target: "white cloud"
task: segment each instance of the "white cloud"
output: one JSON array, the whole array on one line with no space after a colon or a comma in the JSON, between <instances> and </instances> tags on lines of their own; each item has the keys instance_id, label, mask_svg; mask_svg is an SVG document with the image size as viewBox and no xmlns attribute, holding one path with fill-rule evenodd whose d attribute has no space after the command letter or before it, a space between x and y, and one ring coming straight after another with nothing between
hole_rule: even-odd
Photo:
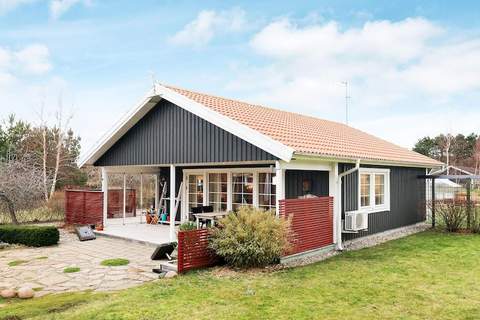
<instances>
[{"instance_id":1,"label":"white cloud","mask_svg":"<svg viewBox=\"0 0 480 320\"><path fill-rule=\"evenodd\" d=\"M28 4L36 1L38 0L0 0L0 14L4 14L24 4Z\"/></svg>"},{"instance_id":2,"label":"white cloud","mask_svg":"<svg viewBox=\"0 0 480 320\"><path fill-rule=\"evenodd\" d=\"M207 44L216 36L220 34L225 34L239 32L245 28L246 24L245 12L242 9L234 8L226 11L202 10L193 21L184 26L185 27L170 38L171 42L178 45L185 45L202 46Z\"/></svg>"},{"instance_id":3,"label":"white cloud","mask_svg":"<svg viewBox=\"0 0 480 320\"><path fill-rule=\"evenodd\" d=\"M32 44L17 51L6 48L0 47L0 92L7 86L17 83L19 78L23 76L34 75L43 75L50 71L52 67L48 48L44 45L40 44Z\"/></svg>"},{"instance_id":4,"label":"white cloud","mask_svg":"<svg viewBox=\"0 0 480 320\"><path fill-rule=\"evenodd\" d=\"M37 74L42 74L48 72L52 66L49 60L50 56L48 48L44 45L38 44L35 44L28 46L14 54L18 62L19 67L26 73Z\"/></svg>"},{"instance_id":5,"label":"white cloud","mask_svg":"<svg viewBox=\"0 0 480 320\"><path fill-rule=\"evenodd\" d=\"M267 64L239 66L232 69L233 79L227 85L228 90L241 92L251 100L339 121L344 120L344 88L340 82L348 79L351 98L351 123L361 126L373 118L381 122L387 115L404 119L406 114L437 113L446 118L450 107L462 108L462 95L480 90L480 37L457 36L441 26L422 18L410 18L398 22L384 21L368 21L360 27L344 28L334 21L298 26L290 19L283 19L270 23L252 37L250 45L254 53L267 58ZM394 140L408 146L412 141L405 137L403 141ZM417 133L420 128L407 127ZM403 128L411 125L406 121Z\"/></svg>"},{"instance_id":6,"label":"white cloud","mask_svg":"<svg viewBox=\"0 0 480 320\"><path fill-rule=\"evenodd\" d=\"M91 4L91 0L51 0L50 5L50 14L53 19L57 19L60 17L74 6L78 4L82 3L87 6Z\"/></svg>"}]
</instances>

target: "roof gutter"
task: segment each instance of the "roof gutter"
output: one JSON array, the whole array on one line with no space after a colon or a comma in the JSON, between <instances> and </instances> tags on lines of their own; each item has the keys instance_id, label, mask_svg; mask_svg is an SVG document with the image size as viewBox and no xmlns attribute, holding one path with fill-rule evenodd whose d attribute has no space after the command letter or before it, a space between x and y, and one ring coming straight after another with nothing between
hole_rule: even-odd
<instances>
[{"instance_id":1,"label":"roof gutter","mask_svg":"<svg viewBox=\"0 0 480 320\"><path fill-rule=\"evenodd\" d=\"M337 196L335 201L337 201L336 206L337 210L336 211L336 220L335 218L336 224L335 226L336 230L336 250L341 251L343 250L342 239L342 182L342 178L358 171L360 167L360 159L357 159L355 167L348 170L337 175L336 180L337 193L336 191Z\"/></svg>"}]
</instances>

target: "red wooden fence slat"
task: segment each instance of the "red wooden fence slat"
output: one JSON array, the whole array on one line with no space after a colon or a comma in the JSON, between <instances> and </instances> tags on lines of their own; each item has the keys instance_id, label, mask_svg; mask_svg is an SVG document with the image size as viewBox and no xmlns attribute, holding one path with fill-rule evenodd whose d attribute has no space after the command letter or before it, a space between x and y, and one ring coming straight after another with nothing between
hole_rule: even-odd
<instances>
[{"instance_id":1,"label":"red wooden fence slat","mask_svg":"<svg viewBox=\"0 0 480 320\"><path fill-rule=\"evenodd\" d=\"M293 254L320 248L333 244L333 197L319 197L317 198L295 199L290 199L280 200L280 216L291 220L289 239L293 248L285 254Z\"/></svg>"},{"instance_id":2,"label":"red wooden fence slat","mask_svg":"<svg viewBox=\"0 0 480 320\"><path fill-rule=\"evenodd\" d=\"M90 224L98 226L103 226L103 192L83 190L65 190L65 222L68 224Z\"/></svg>"},{"instance_id":3,"label":"red wooden fence slat","mask_svg":"<svg viewBox=\"0 0 480 320\"><path fill-rule=\"evenodd\" d=\"M218 258L212 250L208 248L209 238L210 234L208 229L197 229L199 230L179 231L178 234L178 255L177 260L178 272L181 273L194 269L211 266L215 265L218 261Z\"/></svg>"}]
</instances>

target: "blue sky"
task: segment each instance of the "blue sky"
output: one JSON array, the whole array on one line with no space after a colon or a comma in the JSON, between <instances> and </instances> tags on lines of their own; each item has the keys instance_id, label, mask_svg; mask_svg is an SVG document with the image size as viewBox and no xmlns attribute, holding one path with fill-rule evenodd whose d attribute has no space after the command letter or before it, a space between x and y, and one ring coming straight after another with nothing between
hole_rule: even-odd
<instances>
[{"instance_id":1,"label":"blue sky","mask_svg":"<svg viewBox=\"0 0 480 320\"><path fill-rule=\"evenodd\" d=\"M480 4L472 1L147 1L55 0L0 0L0 117L5 118L10 112L30 121L38 121L37 114L42 103L51 122L60 96L66 112L73 112L71 127L82 136L84 152L92 144L135 104L152 85L152 73L157 81L263 104L337 121L344 121L344 89L340 82L348 80L350 92L350 125L410 148L418 137L444 132L480 132L479 90L480 86Z\"/></svg>"}]
</instances>

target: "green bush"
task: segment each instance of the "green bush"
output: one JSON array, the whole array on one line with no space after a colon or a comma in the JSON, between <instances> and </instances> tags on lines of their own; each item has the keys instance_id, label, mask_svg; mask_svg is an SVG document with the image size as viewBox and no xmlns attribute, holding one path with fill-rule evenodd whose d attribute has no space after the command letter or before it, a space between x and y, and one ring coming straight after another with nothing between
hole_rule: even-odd
<instances>
[{"instance_id":1,"label":"green bush","mask_svg":"<svg viewBox=\"0 0 480 320\"><path fill-rule=\"evenodd\" d=\"M4 225L0 227L0 241L5 242L11 244L20 244L33 247L40 247L54 245L58 243L59 239L59 232L57 228L53 226L26 226Z\"/></svg>"},{"instance_id":2,"label":"green bush","mask_svg":"<svg viewBox=\"0 0 480 320\"><path fill-rule=\"evenodd\" d=\"M436 209L445 227L445 230L449 232L456 232L464 226L466 219L466 208L465 204L458 202L447 202L438 205Z\"/></svg>"},{"instance_id":3,"label":"green bush","mask_svg":"<svg viewBox=\"0 0 480 320\"><path fill-rule=\"evenodd\" d=\"M183 223L179 226L179 230L182 231L196 230L197 228L196 223L189 221L184 223Z\"/></svg>"},{"instance_id":4,"label":"green bush","mask_svg":"<svg viewBox=\"0 0 480 320\"><path fill-rule=\"evenodd\" d=\"M219 221L219 226L212 229L212 236L210 240L210 247L231 266L242 268L255 267L261 267L278 262L281 256L289 247L289 243L287 237L289 225L288 221L276 218L274 212L270 211L265 211L250 207L241 207L237 213L231 213Z\"/></svg>"}]
</instances>

